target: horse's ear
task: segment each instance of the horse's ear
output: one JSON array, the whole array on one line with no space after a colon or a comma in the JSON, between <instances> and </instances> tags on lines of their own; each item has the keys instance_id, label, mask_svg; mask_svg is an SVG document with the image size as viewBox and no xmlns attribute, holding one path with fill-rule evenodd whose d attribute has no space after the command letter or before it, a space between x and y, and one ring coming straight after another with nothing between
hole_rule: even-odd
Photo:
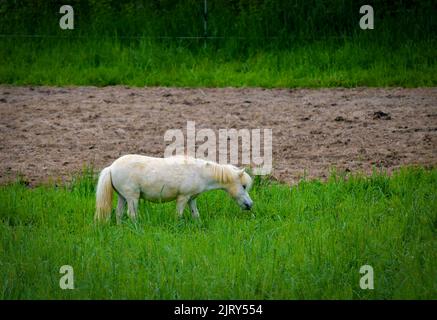
<instances>
[{"instance_id":1,"label":"horse's ear","mask_svg":"<svg viewBox=\"0 0 437 320\"><path fill-rule=\"evenodd\" d=\"M239 176L242 177L245 172L245 168L241 169L239 172Z\"/></svg>"}]
</instances>

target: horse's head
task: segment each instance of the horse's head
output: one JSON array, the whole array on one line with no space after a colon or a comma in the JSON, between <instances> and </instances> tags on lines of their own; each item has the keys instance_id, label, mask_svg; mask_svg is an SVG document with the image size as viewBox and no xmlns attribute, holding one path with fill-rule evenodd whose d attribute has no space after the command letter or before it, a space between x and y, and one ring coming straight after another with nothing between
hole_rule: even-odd
<instances>
[{"instance_id":1,"label":"horse's head","mask_svg":"<svg viewBox=\"0 0 437 320\"><path fill-rule=\"evenodd\" d=\"M235 172L226 187L227 192L235 199L242 209L246 210L250 210L252 208L253 202L248 193L250 191L252 184L252 180L249 174L243 169L242 170L236 169Z\"/></svg>"}]
</instances>

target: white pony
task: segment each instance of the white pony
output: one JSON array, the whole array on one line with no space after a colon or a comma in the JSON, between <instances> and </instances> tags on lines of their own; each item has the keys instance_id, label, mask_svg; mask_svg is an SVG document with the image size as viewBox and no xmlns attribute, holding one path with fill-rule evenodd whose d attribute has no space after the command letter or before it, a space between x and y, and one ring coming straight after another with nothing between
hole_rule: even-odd
<instances>
[{"instance_id":1,"label":"white pony","mask_svg":"<svg viewBox=\"0 0 437 320\"><path fill-rule=\"evenodd\" d=\"M199 214L196 204L196 197L202 192L215 189L222 189L227 191L238 203L244 209L248 210L252 207L253 203L248 193L252 184L252 179L245 171L231 165L221 165L213 162L185 156L177 156L165 158L157 158L138 155L125 155L114 161L110 166L103 169L99 176L96 193L96 207L95 220L108 220L111 216L113 189L118 193L118 203L116 211L117 222L121 222L126 202L128 206L128 213L131 219L136 220L138 203L140 197L153 202L164 202L176 200L177 212L181 217L188 202L193 218L198 218Z\"/></svg>"}]
</instances>

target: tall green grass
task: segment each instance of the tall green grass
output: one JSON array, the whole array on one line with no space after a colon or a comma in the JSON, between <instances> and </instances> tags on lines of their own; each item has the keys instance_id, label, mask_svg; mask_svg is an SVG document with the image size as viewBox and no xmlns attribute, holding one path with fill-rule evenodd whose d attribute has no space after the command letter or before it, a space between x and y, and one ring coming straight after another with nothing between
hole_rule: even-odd
<instances>
[{"instance_id":1,"label":"tall green grass","mask_svg":"<svg viewBox=\"0 0 437 320\"><path fill-rule=\"evenodd\" d=\"M243 212L224 192L216 191L201 195L198 204L201 215L201 221L193 221L187 212L182 221L176 218L174 203L162 204L140 203L139 220L136 224L125 219L122 225L111 224L98 226L93 223L95 179L89 173L67 186L46 185L31 189L19 183L0 187L0 299L91 299L95 298L122 299L211 299L375 299L436 298L437 286L437 169L404 168L390 177L376 172L371 177L349 176L347 180L335 174L325 183L317 181L303 181L292 187L258 179L251 194L255 204L252 212ZM61 290L59 286L59 267L70 264L74 269L75 290ZM359 288L360 267L367 264L374 268L375 290L363 290Z\"/></svg>"},{"instance_id":2,"label":"tall green grass","mask_svg":"<svg viewBox=\"0 0 437 320\"><path fill-rule=\"evenodd\" d=\"M340 40L319 42L310 42L293 46L289 49L270 49L260 50L248 48L243 50L236 44L228 43L223 47L218 46L191 48L189 42L173 43L159 43L155 41L144 39L136 41L109 38L95 39L45 39L27 40L23 42L18 39L0 39L0 83L20 85L95 85L100 86L120 84L134 86L156 86L219 87L229 86L242 87L250 86L265 87L316 87L395 86L411 87L424 86L435 86L437 82L436 43L432 41L413 42L409 41L396 44L373 42L369 39Z\"/></svg>"}]
</instances>

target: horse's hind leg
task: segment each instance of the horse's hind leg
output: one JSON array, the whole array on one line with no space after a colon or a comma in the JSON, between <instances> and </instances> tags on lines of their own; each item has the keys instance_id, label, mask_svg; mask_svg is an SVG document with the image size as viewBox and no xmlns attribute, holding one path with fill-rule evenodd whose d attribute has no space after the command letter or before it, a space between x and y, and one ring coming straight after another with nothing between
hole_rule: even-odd
<instances>
[{"instance_id":1,"label":"horse's hind leg","mask_svg":"<svg viewBox=\"0 0 437 320\"><path fill-rule=\"evenodd\" d=\"M131 219L135 221L137 217L138 203L139 199L137 198L129 198L128 200L127 198L128 208L128 215L129 215Z\"/></svg>"},{"instance_id":2,"label":"horse's hind leg","mask_svg":"<svg viewBox=\"0 0 437 320\"><path fill-rule=\"evenodd\" d=\"M116 212L117 224L120 224L123 216L126 202L126 199L121 195L117 193L118 195L118 202Z\"/></svg>"},{"instance_id":3,"label":"horse's hind leg","mask_svg":"<svg viewBox=\"0 0 437 320\"><path fill-rule=\"evenodd\" d=\"M189 196L183 196L181 195L177 198L176 203L178 215L181 218L183 215L184 209L186 205L190 198Z\"/></svg>"}]
</instances>

